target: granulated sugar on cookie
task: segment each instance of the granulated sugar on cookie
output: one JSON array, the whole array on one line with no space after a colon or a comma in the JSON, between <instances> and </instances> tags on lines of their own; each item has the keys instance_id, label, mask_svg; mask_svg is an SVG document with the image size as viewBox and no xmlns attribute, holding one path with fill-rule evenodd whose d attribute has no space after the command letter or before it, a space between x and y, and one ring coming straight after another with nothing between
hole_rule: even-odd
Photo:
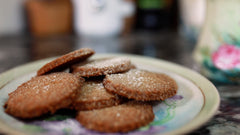
<instances>
[{"instance_id":1,"label":"granulated sugar on cookie","mask_svg":"<svg viewBox=\"0 0 240 135\"><path fill-rule=\"evenodd\" d=\"M76 118L80 123L82 125L88 129L106 133L127 132L137 129L148 124L153 121L154 117L153 109L151 105L143 101L149 101L164 100L175 95L178 89L178 86L174 79L164 73L160 73L139 69L131 62L130 58L124 57L114 57L87 59L95 53L91 48L83 48L64 55L42 66L37 72L37 76L19 86L16 90L10 93L9 97L4 106L5 112L15 117L25 119L29 119L41 116L48 113L53 114L59 109L74 109L77 113ZM65 68L70 68L70 73L63 72Z\"/></svg>"},{"instance_id":2,"label":"granulated sugar on cookie","mask_svg":"<svg viewBox=\"0 0 240 135\"><path fill-rule=\"evenodd\" d=\"M75 98L76 98L77 90L82 86L84 79L80 79L69 73L60 72L58 73L54 73L35 77L19 86L16 90L9 94L9 97L5 105L5 112L19 118L32 118L40 116L43 114L56 112L56 110L63 108L69 108Z\"/></svg>"},{"instance_id":3,"label":"granulated sugar on cookie","mask_svg":"<svg viewBox=\"0 0 240 135\"><path fill-rule=\"evenodd\" d=\"M38 76L52 72L60 71L65 69L66 68L67 68L73 64L84 61L85 60L95 53L94 50L93 50L89 48L83 48L78 50L77 50L64 55L46 64L37 71L37 74Z\"/></svg>"},{"instance_id":4,"label":"granulated sugar on cookie","mask_svg":"<svg viewBox=\"0 0 240 135\"><path fill-rule=\"evenodd\" d=\"M175 81L170 77L168 75L157 73L147 71L138 69L133 69L129 71L124 73L107 75L104 80L103 83L105 88L110 92L115 93L128 98L131 99L139 100L143 101L160 100L164 100L175 95L177 91L177 85Z\"/></svg>"},{"instance_id":5,"label":"granulated sugar on cookie","mask_svg":"<svg viewBox=\"0 0 240 135\"><path fill-rule=\"evenodd\" d=\"M77 97L73 104L74 109L79 110L89 110L96 109L118 105L120 102L119 96L118 95L107 92L102 83L102 80L98 79L99 80L89 80L85 81L83 85L79 91L78 92Z\"/></svg>"},{"instance_id":6,"label":"granulated sugar on cookie","mask_svg":"<svg viewBox=\"0 0 240 135\"><path fill-rule=\"evenodd\" d=\"M105 58L92 60L78 64L79 65L73 65L71 69L71 72L74 74L78 74L83 77L87 77L104 75L116 73L128 71L132 67L130 59L126 57L115 57L111 58Z\"/></svg>"},{"instance_id":7,"label":"granulated sugar on cookie","mask_svg":"<svg viewBox=\"0 0 240 135\"><path fill-rule=\"evenodd\" d=\"M99 109L87 111L79 111L76 118L83 126L89 129L98 131L103 132L126 132L139 128L148 124L154 119L154 115L153 110L151 105L141 102L132 101L127 103L116 106L115 106Z\"/></svg>"}]
</instances>

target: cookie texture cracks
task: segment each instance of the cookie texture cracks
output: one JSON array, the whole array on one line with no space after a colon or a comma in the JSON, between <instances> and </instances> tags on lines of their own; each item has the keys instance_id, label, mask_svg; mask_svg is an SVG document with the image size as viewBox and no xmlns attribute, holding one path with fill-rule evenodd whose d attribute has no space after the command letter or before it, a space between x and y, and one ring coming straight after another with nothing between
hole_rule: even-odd
<instances>
[{"instance_id":1,"label":"cookie texture cracks","mask_svg":"<svg viewBox=\"0 0 240 135\"><path fill-rule=\"evenodd\" d=\"M118 73L127 71L132 68L131 62L129 58L125 57L114 57L112 58L104 58L92 60L75 65L73 65L71 69L73 74L78 74L83 77L88 77L104 75Z\"/></svg>"},{"instance_id":2,"label":"cookie texture cracks","mask_svg":"<svg viewBox=\"0 0 240 135\"><path fill-rule=\"evenodd\" d=\"M105 89L102 83L102 80L87 80L89 81L85 81L81 89L81 90L78 91L77 97L73 104L74 108L77 110L87 110L98 109L112 106L117 105L120 103L120 99L118 96L118 95L110 93Z\"/></svg>"},{"instance_id":3,"label":"cookie texture cracks","mask_svg":"<svg viewBox=\"0 0 240 135\"><path fill-rule=\"evenodd\" d=\"M124 133L138 129L149 124L153 121L155 116L153 110L154 101L161 101L173 96L177 93L178 87L177 83L170 75L158 72L152 72L149 70L144 70L134 65L130 58L124 56L106 57L97 56L93 58L87 59L95 53L91 48L82 48L59 57L46 64L39 69L36 76L18 86L16 90L8 94L8 98L4 106L5 112L10 115L17 118L32 120L35 118L44 120L44 114L54 114L60 109L64 109L64 114L68 108L77 112L73 114L75 118L81 125L87 129L96 131L89 131L88 133L100 134L104 133L115 133L120 132L119 134ZM49 132L54 133L55 129ZM70 69L68 73L65 69ZM135 134L139 132L131 132Z\"/></svg>"},{"instance_id":4,"label":"cookie texture cracks","mask_svg":"<svg viewBox=\"0 0 240 135\"><path fill-rule=\"evenodd\" d=\"M94 50L93 50L89 48L84 48L77 50L64 55L46 64L37 71L37 76L43 75L48 73L53 72L60 71L65 69L70 65L80 62L84 61L85 60L91 56L95 53Z\"/></svg>"},{"instance_id":5,"label":"cookie texture cracks","mask_svg":"<svg viewBox=\"0 0 240 135\"><path fill-rule=\"evenodd\" d=\"M161 100L165 100L167 98L174 96L176 93L178 88L176 82L169 76L164 74L156 73L138 69L133 69L125 73L119 74L115 74L107 75L104 80L103 83L105 88L110 92L115 93L128 98L131 99L139 100L144 101Z\"/></svg>"},{"instance_id":6,"label":"cookie texture cracks","mask_svg":"<svg viewBox=\"0 0 240 135\"><path fill-rule=\"evenodd\" d=\"M130 102L116 106L109 107L107 108L99 109L88 111L82 111L78 112L76 119L84 126L89 129L98 131L103 132L110 132L108 133L115 132L127 132L149 124L154 119L154 115L153 110L151 105L145 103L133 101L130 101Z\"/></svg>"},{"instance_id":7,"label":"cookie texture cracks","mask_svg":"<svg viewBox=\"0 0 240 135\"><path fill-rule=\"evenodd\" d=\"M6 109L4 111L16 117L23 118L32 118L40 116L43 114L49 113L53 114L56 110L64 108L68 108L76 97L77 91L82 85L84 81L84 79L80 79L69 73L65 73L64 72L60 73L54 73L35 77L19 86L15 91L9 94L9 97L5 105Z\"/></svg>"}]
</instances>

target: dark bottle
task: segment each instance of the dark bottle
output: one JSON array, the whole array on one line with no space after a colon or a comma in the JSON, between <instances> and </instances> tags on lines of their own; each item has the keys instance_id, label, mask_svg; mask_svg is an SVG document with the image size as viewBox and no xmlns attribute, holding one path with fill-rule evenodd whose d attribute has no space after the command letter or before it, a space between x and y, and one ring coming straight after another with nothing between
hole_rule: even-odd
<instances>
[{"instance_id":1,"label":"dark bottle","mask_svg":"<svg viewBox=\"0 0 240 135\"><path fill-rule=\"evenodd\" d=\"M174 0L137 0L137 6L136 25L136 29L138 30L142 30L159 31L157 30L168 28L172 26L173 16L173 6Z\"/></svg>"}]
</instances>

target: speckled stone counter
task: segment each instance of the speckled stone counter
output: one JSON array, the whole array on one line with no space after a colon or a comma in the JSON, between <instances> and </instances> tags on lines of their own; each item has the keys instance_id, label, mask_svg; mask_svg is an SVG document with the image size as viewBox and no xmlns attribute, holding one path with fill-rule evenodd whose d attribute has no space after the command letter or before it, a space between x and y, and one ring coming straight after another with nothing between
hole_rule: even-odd
<instances>
[{"instance_id":1,"label":"speckled stone counter","mask_svg":"<svg viewBox=\"0 0 240 135\"><path fill-rule=\"evenodd\" d=\"M240 133L240 129L239 131L240 125L240 99L233 95L233 97L225 97L221 96L221 102L220 107L216 115L207 123L204 126L197 130L196 130L189 134L191 135L200 135L204 134L209 135L207 134L214 135L239 135ZM219 91L221 95L221 93L223 91ZM239 88L236 90L239 91ZM230 92L227 94L231 94ZM226 90L228 89L227 87Z\"/></svg>"},{"instance_id":2,"label":"speckled stone counter","mask_svg":"<svg viewBox=\"0 0 240 135\"><path fill-rule=\"evenodd\" d=\"M34 39L26 36L24 37L19 36L17 37L0 37L0 73L4 72L11 68L33 61L45 58L64 54L70 51L80 48L85 47L89 47L94 49L98 53L124 53L135 54L153 57L173 62L187 67L198 71L198 67L194 63L192 59L192 52L194 48L194 44L187 41L180 37L177 33L173 32L163 32L159 33L146 33L134 34L122 37L114 38L97 39L95 38L86 38L82 37L80 38L73 36L63 37L59 37L44 39ZM207 134L215 135L236 135L240 134L240 90L240 86L230 86L219 84L215 84L215 85L219 91L221 98L221 102L220 107L216 114L210 121L206 123L200 128L188 134L190 135L209 135Z\"/></svg>"}]
</instances>

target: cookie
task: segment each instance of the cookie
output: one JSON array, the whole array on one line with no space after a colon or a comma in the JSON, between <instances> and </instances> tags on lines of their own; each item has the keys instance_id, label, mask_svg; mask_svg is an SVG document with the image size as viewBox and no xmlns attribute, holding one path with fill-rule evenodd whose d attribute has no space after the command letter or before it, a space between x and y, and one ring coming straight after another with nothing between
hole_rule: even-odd
<instances>
[{"instance_id":1,"label":"cookie","mask_svg":"<svg viewBox=\"0 0 240 135\"><path fill-rule=\"evenodd\" d=\"M71 65L85 60L89 57L95 53L92 49L88 48L84 48L77 50L64 55L46 64L37 71L37 76L38 76L52 72L60 71L63 70Z\"/></svg>"},{"instance_id":2,"label":"cookie","mask_svg":"<svg viewBox=\"0 0 240 135\"><path fill-rule=\"evenodd\" d=\"M87 80L89 81L85 81L83 85L79 91L77 95L77 97L73 104L73 107L77 110L89 110L102 108L117 105L120 103L120 99L118 95L107 92L102 83L102 80Z\"/></svg>"},{"instance_id":3,"label":"cookie","mask_svg":"<svg viewBox=\"0 0 240 135\"><path fill-rule=\"evenodd\" d=\"M110 133L111 132L126 132L139 128L148 124L154 119L154 115L153 110L151 105L140 102L133 101L127 103L116 106L115 106L99 109L87 111L79 111L76 118L82 125L88 129L94 130L102 132L106 132Z\"/></svg>"},{"instance_id":4,"label":"cookie","mask_svg":"<svg viewBox=\"0 0 240 135\"><path fill-rule=\"evenodd\" d=\"M79 79L72 74L68 73L61 72L41 76L37 76L19 86L16 90L9 94L9 97L6 103L5 108L5 112L16 117L23 118L32 118L37 117L50 112L52 114L57 110L63 108L68 108L72 103L75 98L76 98L77 90L82 86L84 79Z\"/></svg>"},{"instance_id":5,"label":"cookie","mask_svg":"<svg viewBox=\"0 0 240 135\"><path fill-rule=\"evenodd\" d=\"M158 73L151 72L143 70L137 69L133 69L125 73L119 74L115 74L107 75L104 79L103 83L105 88L110 92L115 93L128 98L131 99L139 100L144 101L161 100L165 100L165 99L173 96L176 94L178 87L174 79L173 79L167 75Z\"/></svg>"},{"instance_id":6,"label":"cookie","mask_svg":"<svg viewBox=\"0 0 240 135\"><path fill-rule=\"evenodd\" d=\"M116 73L127 71L132 67L130 59L126 57L115 57L111 58L106 58L91 60L84 63L81 63L77 65L72 66L71 71L74 74L78 74L83 77L87 77L104 75Z\"/></svg>"}]
</instances>

